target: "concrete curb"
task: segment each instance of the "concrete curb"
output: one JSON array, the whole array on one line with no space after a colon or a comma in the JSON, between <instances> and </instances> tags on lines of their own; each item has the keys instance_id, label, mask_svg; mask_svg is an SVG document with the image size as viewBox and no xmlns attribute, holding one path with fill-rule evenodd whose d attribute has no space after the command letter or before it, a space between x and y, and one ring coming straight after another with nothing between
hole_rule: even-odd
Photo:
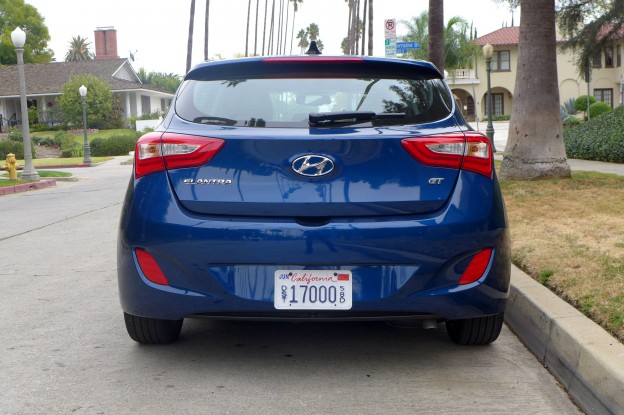
<instances>
[{"instance_id":1,"label":"concrete curb","mask_svg":"<svg viewBox=\"0 0 624 415\"><path fill-rule=\"evenodd\" d=\"M47 187L56 186L56 180L52 179L47 179L45 180L41 180L37 182L26 183L17 185L0 188L0 196L10 194L24 192L31 190L41 189Z\"/></svg>"},{"instance_id":2,"label":"concrete curb","mask_svg":"<svg viewBox=\"0 0 624 415\"><path fill-rule=\"evenodd\" d=\"M595 323L516 267L512 265L511 291L505 317L507 324L522 339L525 344L543 363L564 387L575 402L588 414L624 414L624 345Z\"/></svg>"}]
</instances>

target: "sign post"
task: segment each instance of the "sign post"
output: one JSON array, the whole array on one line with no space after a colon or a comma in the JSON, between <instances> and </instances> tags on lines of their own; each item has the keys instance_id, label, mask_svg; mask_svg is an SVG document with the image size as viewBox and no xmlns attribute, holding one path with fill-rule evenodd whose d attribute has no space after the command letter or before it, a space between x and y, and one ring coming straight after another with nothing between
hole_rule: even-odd
<instances>
[{"instance_id":1,"label":"sign post","mask_svg":"<svg viewBox=\"0 0 624 415\"><path fill-rule=\"evenodd\" d=\"M384 22L385 44L385 57L396 57L397 52L396 31L396 19L385 19Z\"/></svg>"}]
</instances>

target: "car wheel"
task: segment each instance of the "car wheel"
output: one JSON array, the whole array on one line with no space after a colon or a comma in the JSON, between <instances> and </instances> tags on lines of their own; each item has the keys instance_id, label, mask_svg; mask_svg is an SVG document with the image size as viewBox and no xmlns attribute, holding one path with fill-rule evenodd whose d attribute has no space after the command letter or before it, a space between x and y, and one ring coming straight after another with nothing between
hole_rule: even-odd
<instances>
[{"instance_id":1,"label":"car wheel","mask_svg":"<svg viewBox=\"0 0 624 415\"><path fill-rule=\"evenodd\" d=\"M148 318L132 315L124 312L124 318L127 331L131 338L135 341L142 344L165 344L174 342L179 336L183 324L183 320L169 320Z\"/></svg>"},{"instance_id":2,"label":"car wheel","mask_svg":"<svg viewBox=\"0 0 624 415\"><path fill-rule=\"evenodd\" d=\"M504 312L496 315L468 319L450 320L446 322L447 333L453 342L462 345L486 345L495 341L498 337L502 328Z\"/></svg>"}]
</instances>

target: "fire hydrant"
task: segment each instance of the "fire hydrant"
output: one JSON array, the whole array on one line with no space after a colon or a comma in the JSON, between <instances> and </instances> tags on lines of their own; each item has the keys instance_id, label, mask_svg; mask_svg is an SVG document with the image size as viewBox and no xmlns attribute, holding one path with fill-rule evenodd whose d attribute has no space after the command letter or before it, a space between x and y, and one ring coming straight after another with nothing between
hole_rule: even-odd
<instances>
[{"instance_id":1,"label":"fire hydrant","mask_svg":"<svg viewBox=\"0 0 624 415\"><path fill-rule=\"evenodd\" d=\"M6 159L6 165L2 168L5 170L9 172L9 179L12 180L17 180L17 161L15 155L12 153L8 153Z\"/></svg>"}]
</instances>

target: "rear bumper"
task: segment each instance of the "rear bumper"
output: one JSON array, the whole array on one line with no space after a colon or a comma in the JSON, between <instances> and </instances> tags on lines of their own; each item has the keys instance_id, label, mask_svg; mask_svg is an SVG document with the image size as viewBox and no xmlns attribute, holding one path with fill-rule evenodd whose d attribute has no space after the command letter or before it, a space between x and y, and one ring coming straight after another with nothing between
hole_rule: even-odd
<instances>
[{"instance_id":1,"label":"rear bumper","mask_svg":"<svg viewBox=\"0 0 624 415\"><path fill-rule=\"evenodd\" d=\"M183 210L170 192L165 175L154 175L136 186L131 182L122 215L118 246L118 271L121 302L125 312L150 318L177 319L192 316L229 318L362 319L405 317L447 319L470 318L504 312L509 286L510 264L509 239L502 200L497 186L480 186L474 181L485 180L470 173L461 173L457 188L480 189L481 193L457 194L441 209L432 214L405 217L354 218L331 221L323 226L306 227L289 218L264 220L256 218L199 217ZM353 307L348 311L325 313L314 311L278 311L273 307L274 273L278 269L315 269L350 270L353 276ZM475 252L488 247L495 248L490 265L482 278L472 284L458 285L459 276ZM170 286L157 285L147 280L138 267L133 251L137 247L143 248L155 258L170 282ZM162 193L142 190L147 185L163 189Z\"/></svg>"}]
</instances>

